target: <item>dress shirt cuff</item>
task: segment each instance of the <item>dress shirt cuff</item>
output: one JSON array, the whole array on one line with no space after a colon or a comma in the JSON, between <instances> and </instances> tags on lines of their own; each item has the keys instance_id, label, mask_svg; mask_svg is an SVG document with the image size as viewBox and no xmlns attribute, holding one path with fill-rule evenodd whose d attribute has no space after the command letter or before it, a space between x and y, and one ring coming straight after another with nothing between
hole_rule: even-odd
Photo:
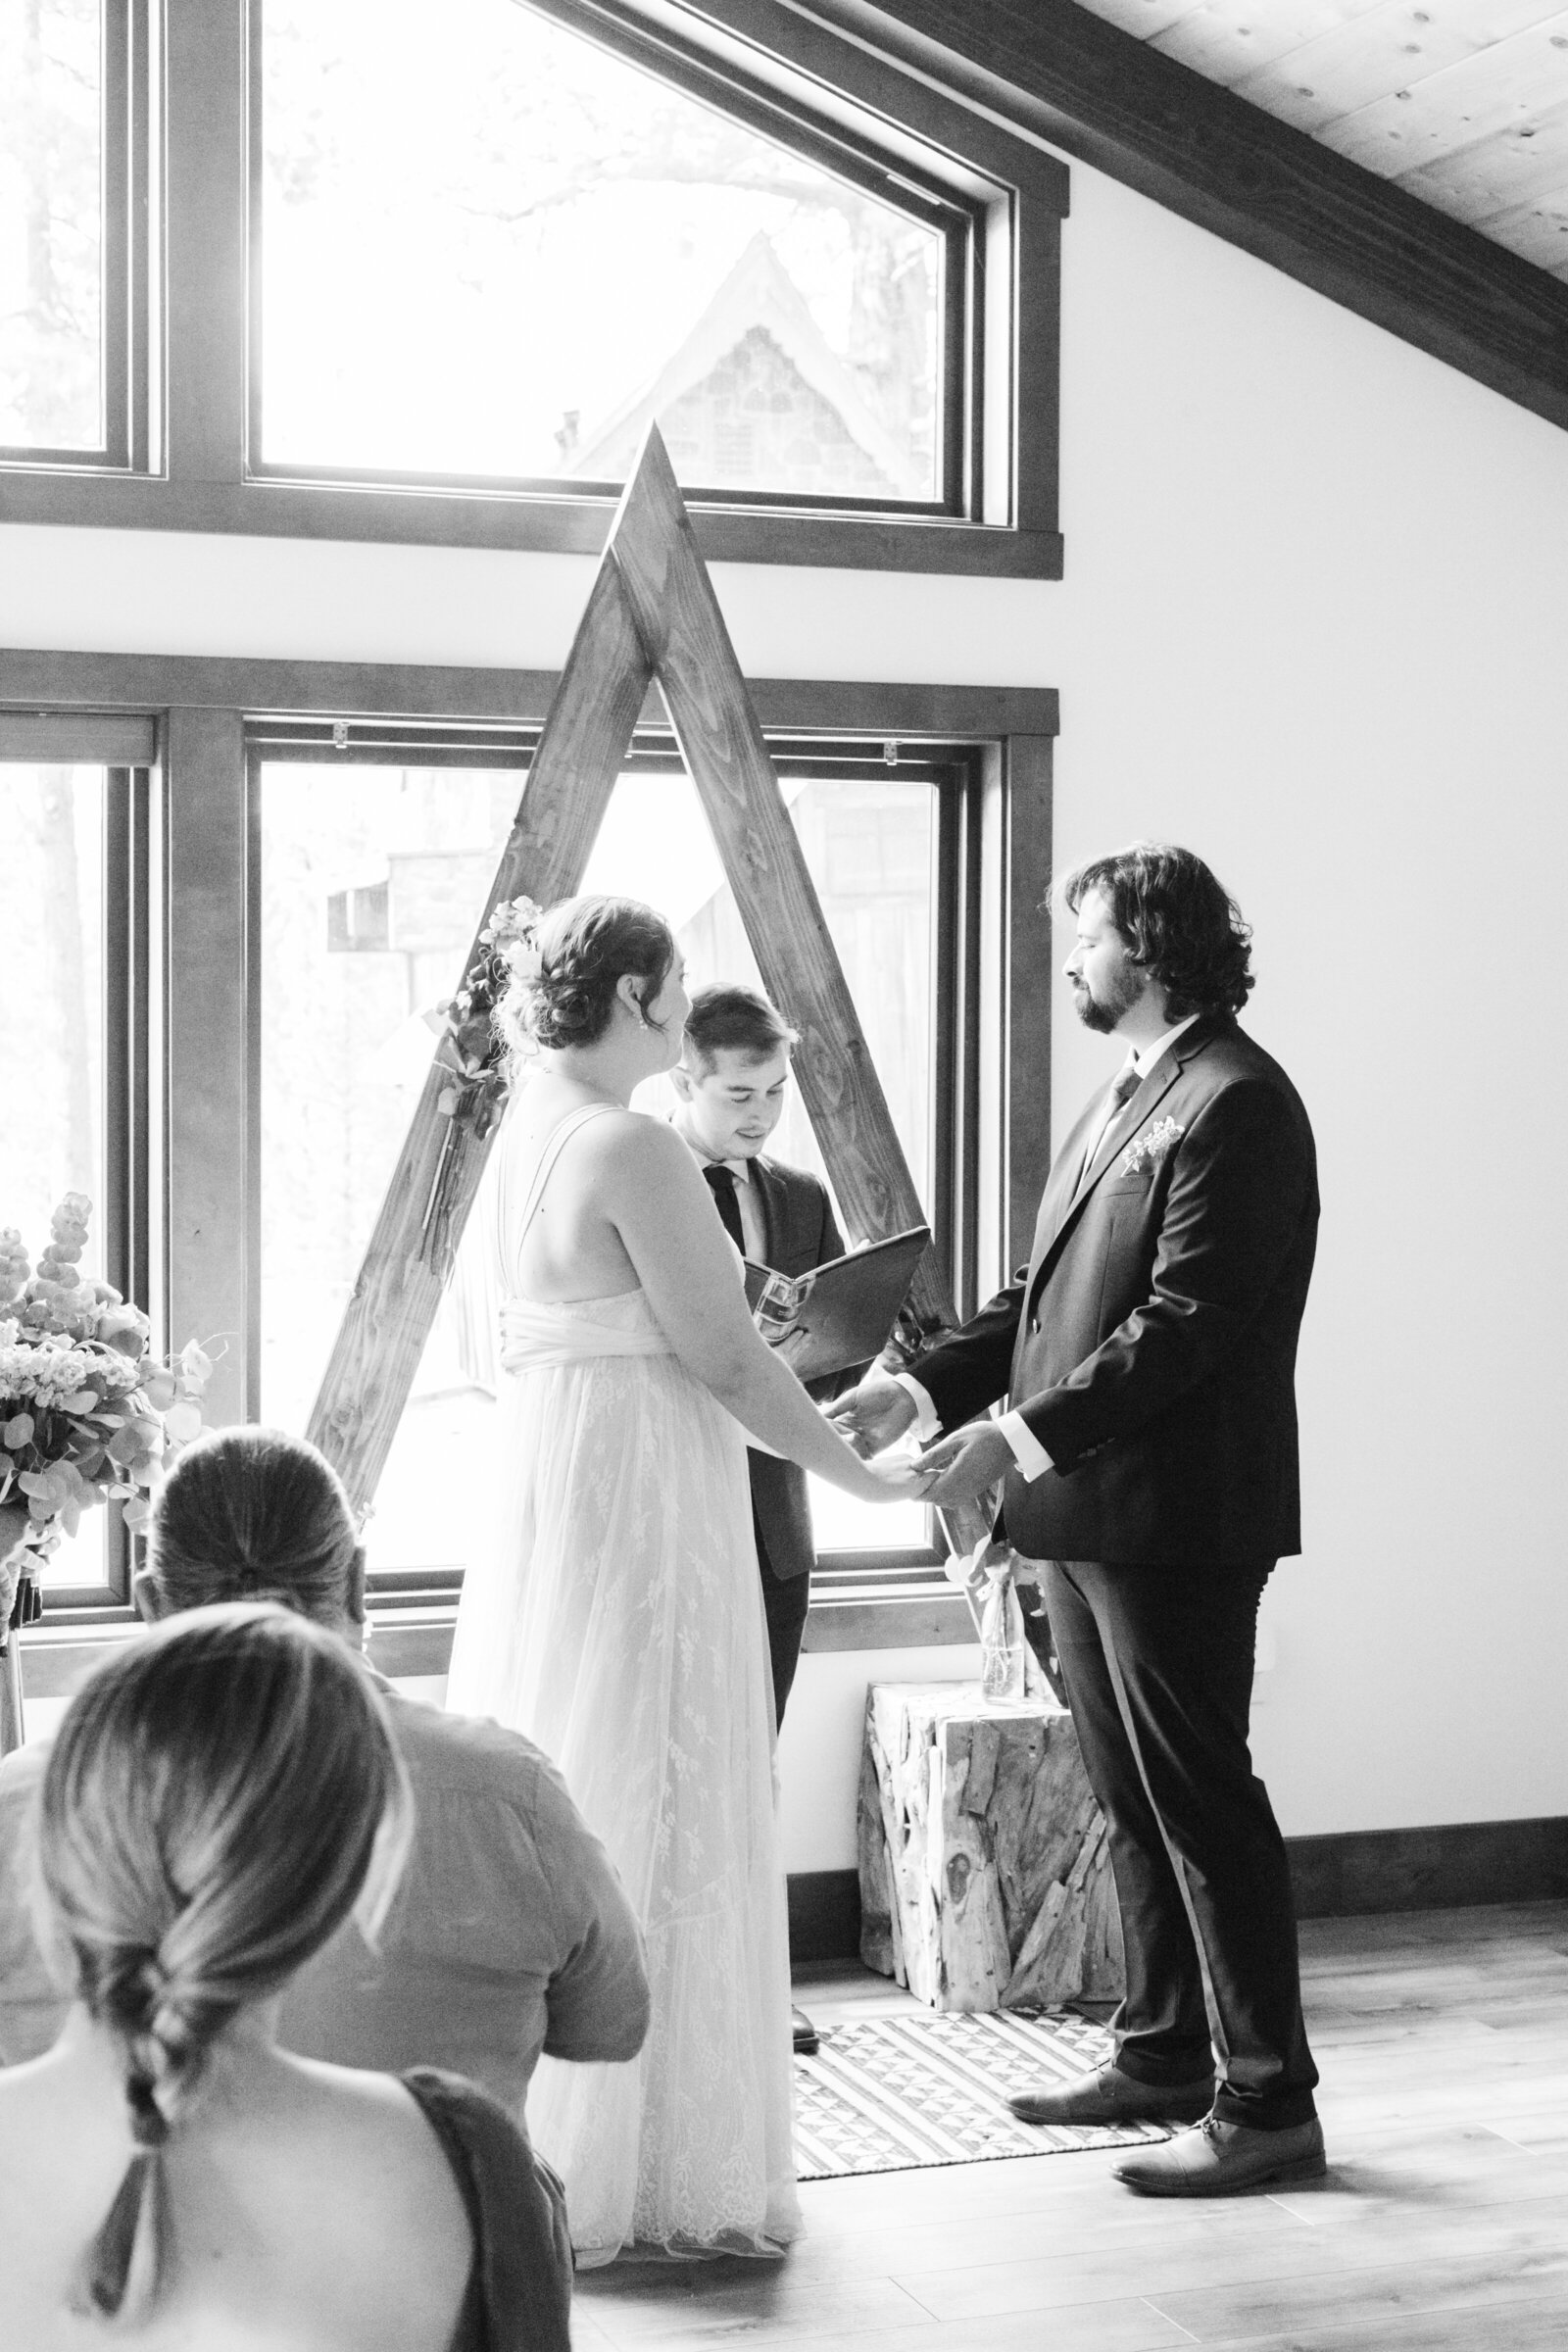
<instances>
[{"instance_id":1,"label":"dress shirt cuff","mask_svg":"<svg viewBox=\"0 0 1568 2352\"><path fill-rule=\"evenodd\" d=\"M1010 1411L998 1418L997 1426L1007 1442L1025 1482L1031 1482L1054 1466L1052 1458L1039 1442L1018 1411Z\"/></svg>"},{"instance_id":2,"label":"dress shirt cuff","mask_svg":"<svg viewBox=\"0 0 1568 2352\"><path fill-rule=\"evenodd\" d=\"M917 1408L916 1435L923 1442L929 1442L941 1434L942 1423L929 1394L917 1380L906 1372L898 1372L892 1376L898 1384L906 1391Z\"/></svg>"}]
</instances>

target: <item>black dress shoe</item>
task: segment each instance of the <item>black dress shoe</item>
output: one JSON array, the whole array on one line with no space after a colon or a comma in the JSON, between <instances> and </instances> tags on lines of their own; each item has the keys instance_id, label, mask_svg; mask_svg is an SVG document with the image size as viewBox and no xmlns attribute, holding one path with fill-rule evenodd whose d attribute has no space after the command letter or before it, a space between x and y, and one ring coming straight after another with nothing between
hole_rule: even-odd
<instances>
[{"instance_id":1,"label":"black dress shoe","mask_svg":"<svg viewBox=\"0 0 1568 2352\"><path fill-rule=\"evenodd\" d=\"M793 2050L796 2054L810 2055L816 2053L819 2047L819 2034L809 2018L799 2007L792 2007L791 2015L792 2025Z\"/></svg>"},{"instance_id":2,"label":"black dress shoe","mask_svg":"<svg viewBox=\"0 0 1568 2352\"><path fill-rule=\"evenodd\" d=\"M1189 2124L1200 2121L1212 2106L1215 2089L1211 2076L1183 2084L1157 2085L1141 2082L1109 2063L1061 2086L1046 2086L1008 2098L1007 2105L1020 2120L1029 2124L1111 2125L1143 2121Z\"/></svg>"}]
</instances>

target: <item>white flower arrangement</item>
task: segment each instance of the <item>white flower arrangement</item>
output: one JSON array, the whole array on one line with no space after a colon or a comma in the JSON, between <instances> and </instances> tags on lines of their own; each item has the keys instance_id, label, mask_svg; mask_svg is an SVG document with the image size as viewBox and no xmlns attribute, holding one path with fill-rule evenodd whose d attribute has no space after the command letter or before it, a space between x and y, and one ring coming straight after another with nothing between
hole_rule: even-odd
<instances>
[{"instance_id":1,"label":"white flower arrangement","mask_svg":"<svg viewBox=\"0 0 1568 2352\"><path fill-rule=\"evenodd\" d=\"M1157 1170L1186 1131L1172 1118L1167 1116L1134 1138L1122 1153L1120 1163L1121 1171L1128 1175L1140 1174L1146 1167Z\"/></svg>"},{"instance_id":2,"label":"white flower arrangement","mask_svg":"<svg viewBox=\"0 0 1568 2352\"><path fill-rule=\"evenodd\" d=\"M52 1215L51 1239L31 1273L20 1231L0 1229L0 1513L10 1513L9 1540L0 1544L0 1645L13 1611L19 1577L33 1579L63 1537L76 1534L83 1508L108 1496L124 1500L126 1525L140 1526L150 1510L149 1491L182 1446L201 1431L200 1396L212 1372L212 1361L193 1340L176 1357L162 1360L151 1353L149 1318L110 1286L79 1276L92 1203L81 1194L68 1194Z\"/></svg>"}]
</instances>

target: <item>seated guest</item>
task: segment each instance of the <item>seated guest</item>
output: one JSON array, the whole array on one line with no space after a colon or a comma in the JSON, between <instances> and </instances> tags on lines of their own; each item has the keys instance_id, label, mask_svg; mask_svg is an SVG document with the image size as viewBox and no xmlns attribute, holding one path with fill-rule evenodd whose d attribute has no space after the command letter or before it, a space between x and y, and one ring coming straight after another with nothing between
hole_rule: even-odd
<instances>
[{"instance_id":1,"label":"seated guest","mask_svg":"<svg viewBox=\"0 0 1568 2352\"><path fill-rule=\"evenodd\" d=\"M276 2046L278 2007L296 1974L357 1911L372 1943L410 1835L408 1787L379 1693L338 1640L285 1608L236 1605L188 1613L124 1646L87 1678L52 1746L31 1821L44 1929L74 1987L66 2026L49 2053L0 2075L0 2208L9 2223L0 2337L21 2350L81 2342L110 2322L168 2352L248 2343L276 2352L479 2352L502 2343L567 2352L570 2280L552 2258L551 2218L521 2133L480 2090L431 2070L396 2078L296 2058Z\"/></svg>"},{"instance_id":2,"label":"seated guest","mask_svg":"<svg viewBox=\"0 0 1568 2352\"><path fill-rule=\"evenodd\" d=\"M476 2081L518 2121L539 2052L571 2061L627 2061L642 2046L649 2005L638 1926L610 1864L548 1759L524 1739L490 1722L456 1717L398 1692L362 1665L362 1678L377 1687L416 1800L410 1864L374 1952L349 1918L288 1985L278 2033L286 2049L341 2064L393 2071L421 2063L443 2067ZM264 1598L283 1602L359 1650L364 1637L364 1556L341 1483L316 1448L276 1431L236 1426L200 1439L179 1456L156 1498L138 1602L154 1618L218 1602ZM45 1766L45 1752L29 1745L0 1763L0 2062L13 2064L49 2046L65 2009L31 1934L22 1857L24 1818Z\"/></svg>"}]
</instances>

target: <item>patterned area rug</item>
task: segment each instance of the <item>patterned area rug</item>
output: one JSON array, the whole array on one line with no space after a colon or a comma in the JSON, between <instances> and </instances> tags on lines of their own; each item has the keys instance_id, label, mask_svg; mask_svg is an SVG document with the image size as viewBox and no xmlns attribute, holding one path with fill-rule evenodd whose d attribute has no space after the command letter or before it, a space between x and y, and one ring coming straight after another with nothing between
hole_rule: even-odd
<instances>
[{"instance_id":1,"label":"patterned area rug","mask_svg":"<svg viewBox=\"0 0 1568 2352\"><path fill-rule=\"evenodd\" d=\"M1033 2083L1066 2081L1102 2064L1111 2053L1111 2036L1102 2027L1068 2015L938 2014L872 2017L824 2032L818 2054L795 2060L797 2174L803 2180L1132 2144L1170 2136L1163 2125L1028 2127L1016 2121L1004 2103L1007 2095Z\"/></svg>"}]
</instances>

